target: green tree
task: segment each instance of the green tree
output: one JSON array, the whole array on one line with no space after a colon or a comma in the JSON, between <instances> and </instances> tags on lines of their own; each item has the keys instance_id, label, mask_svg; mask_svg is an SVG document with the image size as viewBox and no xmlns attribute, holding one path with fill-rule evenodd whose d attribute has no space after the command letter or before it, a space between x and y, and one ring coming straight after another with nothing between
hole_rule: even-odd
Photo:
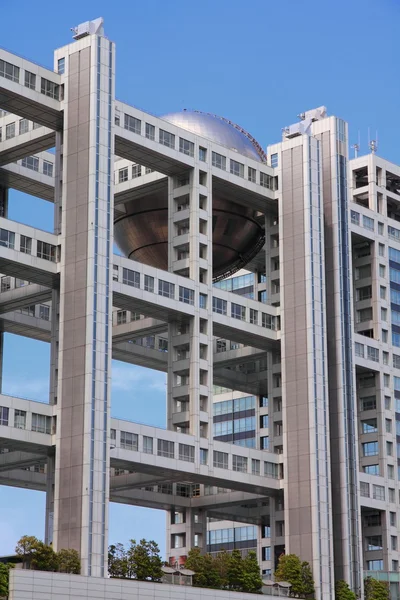
<instances>
[{"instance_id":1,"label":"green tree","mask_svg":"<svg viewBox=\"0 0 400 600\"><path fill-rule=\"evenodd\" d=\"M227 574L228 578L228 586L229 590L236 591L242 591L243 569L243 562L241 554L239 550L236 549L232 551L229 557L228 570Z\"/></svg>"},{"instance_id":2,"label":"green tree","mask_svg":"<svg viewBox=\"0 0 400 600\"><path fill-rule=\"evenodd\" d=\"M243 569L241 591L249 593L260 593L262 588L262 580L260 574L260 567L258 563L257 558L256 552L250 550L247 555L243 560Z\"/></svg>"},{"instance_id":3,"label":"green tree","mask_svg":"<svg viewBox=\"0 0 400 600\"><path fill-rule=\"evenodd\" d=\"M79 554L76 550L72 549L62 549L58 551L56 556L57 562L58 571L63 573L80 574L81 568L81 564Z\"/></svg>"},{"instance_id":4,"label":"green tree","mask_svg":"<svg viewBox=\"0 0 400 600\"><path fill-rule=\"evenodd\" d=\"M135 540L131 540L131 544L127 553L128 559L129 567L134 578L141 581L161 581L162 576L163 574L161 569L162 561L159 552L159 548L155 541L147 541L143 539L137 544Z\"/></svg>"},{"instance_id":5,"label":"green tree","mask_svg":"<svg viewBox=\"0 0 400 600\"><path fill-rule=\"evenodd\" d=\"M309 562L303 561L301 565L303 592L306 597L313 597L315 592L313 576Z\"/></svg>"},{"instance_id":6,"label":"green tree","mask_svg":"<svg viewBox=\"0 0 400 600\"><path fill-rule=\"evenodd\" d=\"M336 582L335 587L335 600L356 600L356 594L352 591L347 583L343 580L340 580Z\"/></svg>"},{"instance_id":7,"label":"green tree","mask_svg":"<svg viewBox=\"0 0 400 600\"><path fill-rule=\"evenodd\" d=\"M229 589L229 582L228 575L230 564L230 554L225 550L223 550L213 557L209 555L212 566L212 570L214 574L214 584L207 587L213 587L216 589Z\"/></svg>"},{"instance_id":8,"label":"green tree","mask_svg":"<svg viewBox=\"0 0 400 600\"><path fill-rule=\"evenodd\" d=\"M23 536L18 542L15 550L17 555L21 557L23 562L24 568L46 571L57 571L57 557L52 547L44 543L33 536Z\"/></svg>"},{"instance_id":9,"label":"green tree","mask_svg":"<svg viewBox=\"0 0 400 600\"><path fill-rule=\"evenodd\" d=\"M297 555L293 554L289 554L280 556L277 569L275 572L275 579L277 582L281 581L285 581L291 584L290 595L303 597L312 595L314 591L314 583L311 570L309 564L305 562L302 563Z\"/></svg>"},{"instance_id":10,"label":"green tree","mask_svg":"<svg viewBox=\"0 0 400 600\"><path fill-rule=\"evenodd\" d=\"M35 536L23 536L17 543L15 550L16 554L21 557L24 568L30 568L31 563L33 556L37 549L37 545L39 541Z\"/></svg>"},{"instance_id":11,"label":"green tree","mask_svg":"<svg viewBox=\"0 0 400 600\"><path fill-rule=\"evenodd\" d=\"M9 575L10 569L14 566L9 564L0 563L0 598L3 597L8 597L9 587Z\"/></svg>"},{"instance_id":12,"label":"green tree","mask_svg":"<svg viewBox=\"0 0 400 600\"><path fill-rule=\"evenodd\" d=\"M108 571L111 577L128 578L132 576L129 569L128 558L127 553L123 544L119 543L118 544L109 546L108 555Z\"/></svg>"},{"instance_id":13,"label":"green tree","mask_svg":"<svg viewBox=\"0 0 400 600\"><path fill-rule=\"evenodd\" d=\"M389 600L390 596L389 591L387 584L376 579L371 577L367 577L364 581L364 600Z\"/></svg>"},{"instance_id":14,"label":"green tree","mask_svg":"<svg viewBox=\"0 0 400 600\"><path fill-rule=\"evenodd\" d=\"M185 568L189 569L195 572L193 579L193 585L196 587L215 587L210 585L210 579L212 580L211 570L213 566L210 555L202 555L200 548L193 548L189 551L185 566Z\"/></svg>"}]
</instances>

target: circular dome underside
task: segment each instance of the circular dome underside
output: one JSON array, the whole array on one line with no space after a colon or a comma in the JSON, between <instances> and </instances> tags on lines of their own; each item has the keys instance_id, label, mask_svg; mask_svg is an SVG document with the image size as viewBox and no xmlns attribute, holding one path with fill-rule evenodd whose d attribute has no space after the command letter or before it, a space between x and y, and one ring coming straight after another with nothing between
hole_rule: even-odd
<instances>
[{"instance_id":1,"label":"circular dome underside","mask_svg":"<svg viewBox=\"0 0 400 600\"><path fill-rule=\"evenodd\" d=\"M258 161L262 160L261 159L255 147L250 140L241 132L225 121L213 115L192 111L181 111L183 112L171 113L162 116L161 118L196 135L202 136L214 142L235 150L241 154Z\"/></svg>"}]
</instances>

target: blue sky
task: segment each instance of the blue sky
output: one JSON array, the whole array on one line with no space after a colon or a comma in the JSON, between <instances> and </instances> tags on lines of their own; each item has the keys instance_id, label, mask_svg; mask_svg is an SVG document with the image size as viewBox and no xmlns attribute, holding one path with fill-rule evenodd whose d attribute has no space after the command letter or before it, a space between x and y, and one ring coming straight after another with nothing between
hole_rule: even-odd
<instances>
[{"instance_id":1,"label":"blue sky","mask_svg":"<svg viewBox=\"0 0 400 600\"><path fill-rule=\"evenodd\" d=\"M379 135L379 154L394 162L400 162L400 129L398 111L400 91L398 72L398 27L400 12L399 0L338 0L324 3L319 0L249 0L203 0L199 2L179 0L147 0L143 2L106 2L102 0L70 0L60 3L43 0L39 3L2 1L1 11L3 24L1 44L4 48L52 68L53 49L71 42L70 28L86 20L104 16L106 35L117 43L117 97L155 114L194 108L222 115L238 123L254 135L263 146L280 140L282 127L296 122L297 113L325 104L328 110L350 122L350 139L353 144L360 136L362 153L368 152L368 127ZM157 425L165 421L165 376L151 371L113 363L112 415ZM48 395L49 348L46 344L6 335L3 391L45 401ZM16 541L23 534L44 535L44 494L0 487L0 554L12 551ZM164 513L111 504L110 515L110 543L144 537L157 540L164 551ZM9 217L51 231L53 209L51 204L12 192Z\"/></svg>"}]
</instances>

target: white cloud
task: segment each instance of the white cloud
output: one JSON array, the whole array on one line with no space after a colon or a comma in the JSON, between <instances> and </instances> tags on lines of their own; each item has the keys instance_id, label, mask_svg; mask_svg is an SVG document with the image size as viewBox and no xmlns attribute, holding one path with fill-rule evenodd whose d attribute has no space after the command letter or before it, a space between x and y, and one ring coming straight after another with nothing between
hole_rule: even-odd
<instances>
[{"instance_id":1,"label":"white cloud","mask_svg":"<svg viewBox=\"0 0 400 600\"><path fill-rule=\"evenodd\" d=\"M166 392L166 375L163 373L131 365L113 365L112 370L112 389L116 391L128 392L133 392L138 389L156 390L162 392Z\"/></svg>"},{"instance_id":2,"label":"white cloud","mask_svg":"<svg viewBox=\"0 0 400 600\"><path fill-rule=\"evenodd\" d=\"M49 395L49 380L46 378L28 379L12 377L10 381L4 380L2 388L3 393L7 395L31 399L34 400L48 401Z\"/></svg>"}]
</instances>

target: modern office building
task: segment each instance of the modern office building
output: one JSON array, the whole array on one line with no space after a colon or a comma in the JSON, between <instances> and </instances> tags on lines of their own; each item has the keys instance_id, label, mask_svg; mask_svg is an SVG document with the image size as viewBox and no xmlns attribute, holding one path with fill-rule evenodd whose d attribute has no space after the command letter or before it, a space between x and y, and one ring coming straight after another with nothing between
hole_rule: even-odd
<instances>
[{"instance_id":1,"label":"modern office building","mask_svg":"<svg viewBox=\"0 0 400 600\"><path fill-rule=\"evenodd\" d=\"M256 548L264 576L269 579L282 552L295 553L312 565L318 599L334 598L334 580L344 579L358 591L366 573L391 581L392 597L399 597L400 352L400 168L373 153L349 161L347 124L321 107L302 114L297 123L283 129L282 140L264 150L251 135L227 119L191 110L157 117L115 99L115 49L99 20L78 26L71 44L55 51L53 71L0 49L0 302L1 348L4 332L49 342L51 350L50 402L46 404L0 394L0 484L40 490L46 494L46 539L56 547L76 548L81 554L84 575L100 578L107 575L108 512L109 501L167 510L168 558L181 566L190 549ZM111 358L167 373L167 429L111 418ZM54 231L50 233L8 219L8 189L19 190L54 203ZM112 253L115 240L124 255Z\"/></svg>"}]
</instances>

